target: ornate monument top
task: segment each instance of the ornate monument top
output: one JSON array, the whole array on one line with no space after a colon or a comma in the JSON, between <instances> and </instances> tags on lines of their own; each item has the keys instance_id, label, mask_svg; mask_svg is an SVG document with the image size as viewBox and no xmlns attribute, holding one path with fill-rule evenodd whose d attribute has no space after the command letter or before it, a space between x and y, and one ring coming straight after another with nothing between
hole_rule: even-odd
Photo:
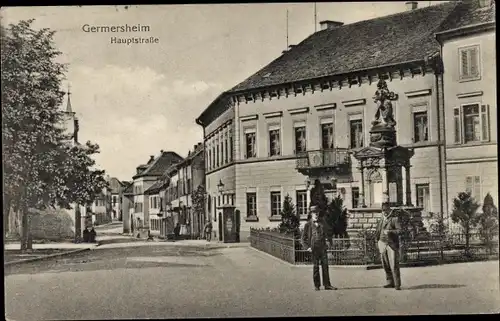
<instances>
[{"instance_id":1,"label":"ornate monument top","mask_svg":"<svg viewBox=\"0 0 500 321\"><path fill-rule=\"evenodd\" d=\"M375 120L371 123L375 127L386 127L393 128L396 124L396 123L393 117L393 110L391 100L395 100L399 97L395 93L389 90L387 84L385 80L381 79L377 85L377 90L373 97L374 101L377 105L377 111L375 115Z\"/></svg>"}]
</instances>

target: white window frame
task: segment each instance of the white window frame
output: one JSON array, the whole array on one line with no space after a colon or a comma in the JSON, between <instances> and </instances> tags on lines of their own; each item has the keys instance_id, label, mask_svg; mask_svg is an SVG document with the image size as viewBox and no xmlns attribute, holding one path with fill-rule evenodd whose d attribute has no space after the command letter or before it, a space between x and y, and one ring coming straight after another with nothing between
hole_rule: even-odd
<instances>
[{"instance_id":1,"label":"white window frame","mask_svg":"<svg viewBox=\"0 0 500 321\"><path fill-rule=\"evenodd\" d=\"M332 125L333 143L333 148L335 148L335 128L334 119L332 118L323 118L320 120L319 131L319 136L320 140L319 144L320 150L323 150L323 125Z\"/></svg>"},{"instance_id":2,"label":"white window frame","mask_svg":"<svg viewBox=\"0 0 500 321\"><path fill-rule=\"evenodd\" d=\"M267 141L268 149L268 156L271 157L278 157L283 155L283 141L281 125L279 124L274 123L272 124L268 124L268 137ZM279 147L279 153L275 155L271 155L271 131L275 131L277 130L278 131L279 139L278 143Z\"/></svg>"},{"instance_id":3,"label":"white window frame","mask_svg":"<svg viewBox=\"0 0 500 321\"><path fill-rule=\"evenodd\" d=\"M431 207L431 194L430 192L431 188L429 183L416 183L415 186L415 198L416 202L415 202L417 206L422 206L424 209L425 210L430 211ZM427 199L428 199L427 203L427 207L426 209L422 203L422 205L418 205L419 189L419 188L423 187L427 188Z\"/></svg>"},{"instance_id":4,"label":"white window frame","mask_svg":"<svg viewBox=\"0 0 500 321\"><path fill-rule=\"evenodd\" d=\"M412 141L415 143L422 143L429 142L430 140L430 135L429 112L427 108L423 109L418 109L412 110ZM415 124L416 126L415 119L415 115L418 114L423 114L421 113L425 113L427 120L427 139L418 141L419 142L415 141L416 134L415 129Z\"/></svg>"},{"instance_id":5,"label":"white window frame","mask_svg":"<svg viewBox=\"0 0 500 321\"><path fill-rule=\"evenodd\" d=\"M255 190L247 190L245 194L245 199L246 215L247 219L249 217L258 217L258 212L257 191ZM249 208L248 203L249 205L248 198L249 194L253 194L255 197L255 211L251 216L249 213Z\"/></svg>"},{"instance_id":6,"label":"white window frame","mask_svg":"<svg viewBox=\"0 0 500 321\"><path fill-rule=\"evenodd\" d=\"M271 217L281 215L283 198L282 195L283 194L281 190L277 190L271 189L269 194L270 200L270 211ZM278 194L280 198L279 201L279 205L278 212L277 214L273 214L273 195L275 195Z\"/></svg>"},{"instance_id":7,"label":"white window frame","mask_svg":"<svg viewBox=\"0 0 500 321\"><path fill-rule=\"evenodd\" d=\"M490 105L479 102L472 102L468 103L460 104L460 107L455 107L453 110L453 140L455 144L475 144L483 142L489 142L491 138L491 130L490 109ZM472 105L479 105L479 115L480 137L480 141L465 141L465 116L463 111L465 106L469 106ZM456 128L456 120L458 116L459 129ZM455 136L458 129L458 137ZM456 111L458 110L458 115L457 115ZM486 124L483 122L486 121Z\"/></svg>"},{"instance_id":8,"label":"white window frame","mask_svg":"<svg viewBox=\"0 0 500 321\"><path fill-rule=\"evenodd\" d=\"M481 62L481 52L479 44L472 44L474 45L469 45L458 48L458 61L459 81L461 82L479 80L481 79L481 73L482 69ZM467 54L468 72L470 73L471 66L471 62L470 51L475 49L477 52L477 75L464 75L464 72L462 62L462 53L468 51L469 53Z\"/></svg>"},{"instance_id":9,"label":"white window frame","mask_svg":"<svg viewBox=\"0 0 500 321\"><path fill-rule=\"evenodd\" d=\"M245 127L243 131L243 146L242 150L243 154L243 159L248 159L257 158L258 156L258 147L257 128L255 127ZM255 156L249 157L248 158L247 151L247 134L253 134L255 135L254 146Z\"/></svg>"},{"instance_id":10,"label":"white window frame","mask_svg":"<svg viewBox=\"0 0 500 321\"><path fill-rule=\"evenodd\" d=\"M361 148L366 146L365 133L365 127L363 113L361 112L358 112L354 113L349 113L347 119L348 125L347 123L348 131L348 142L349 148L353 148L353 146L351 146L351 122L354 121L361 121L362 130L362 134L363 138L361 147L355 147L357 148Z\"/></svg>"},{"instance_id":11,"label":"white window frame","mask_svg":"<svg viewBox=\"0 0 500 321\"><path fill-rule=\"evenodd\" d=\"M474 175L470 176L466 176L465 181L465 191L470 192L471 196L478 202L482 203L482 177L479 175ZM471 178L471 185L469 188L467 180Z\"/></svg>"}]
</instances>

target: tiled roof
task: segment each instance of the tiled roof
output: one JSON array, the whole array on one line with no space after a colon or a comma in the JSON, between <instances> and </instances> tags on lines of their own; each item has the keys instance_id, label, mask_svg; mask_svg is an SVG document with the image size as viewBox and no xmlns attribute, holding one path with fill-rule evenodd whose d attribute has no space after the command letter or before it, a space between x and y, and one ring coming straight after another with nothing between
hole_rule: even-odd
<instances>
[{"instance_id":1,"label":"tiled roof","mask_svg":"<svg viewBox=\"0 0 500 321\"><path fill-rule=\"evenodd\" d=\"M109 179L109 184L111 192L112 193L117 194L119 193L121 188L122 188L122 184L117 178L113 177Z\"/></svg>"},{"instance_id":2,"label":"tiled roof","mask_svg":"<svg viewBox=\"0 0 500 321\"><path fill-rule=\"evenodd\" d=\"M134 179L139 177L148 176L162 176L165 171L168 168L173 164L181 161L184 159L179 155L171 150L166 152L162 152L161 155L154 159L154 160L142 173L138 174L133 177Z\"/></svg>"},{"instance_id":3,"label":"tiled roof","mask_svg":"<svg viewBox=\"0 0 500 321\"><path fill-rule=\"evenodd\" d=\"M144 192L146 194L153 194L157 193L160 189L162 187L163 183L161 180L157 180L153 185Z\"/></svg>"},{"instance_id":4,"label":"tiled roof","mask_svg":"<svg viewBox=\"0 0 500 321\"><path fill-rule=\"evenodd\" d=\"M128 182L127 186L126 187L123 192L125 194L133 194L133 184L132 182Z\"/></svg>"},{"instance_id":5,"label":"tiled roof","mask_svg":"<svg viewBox=\"0 0 500 321\"><path fill-rule=\"evenodd\" d=\"M239 92L259 88L305 80L349 73L360 70L365 70L388 65L393 65L413 61L421 61L439 51L440 47L433 34L457 5L456 1L427 7L345 25L336 28L323 30L315 33L230 90L229 93Z\"/></svg>"},{"instance_id":6,"label":"tiled roof","mask_svg":"<svg viewBox=\"0 0 500 321\"><path fill-rule=\"evenodd\" d=\"M452 30L468 26L491 22L495 22L495 1L492 1L491 5L484 7L480 7L479 0L469 1L460 1L457 5L455 9L442 24L436 32L441 32L449 30Z\"/></svg>"}]
</instances>

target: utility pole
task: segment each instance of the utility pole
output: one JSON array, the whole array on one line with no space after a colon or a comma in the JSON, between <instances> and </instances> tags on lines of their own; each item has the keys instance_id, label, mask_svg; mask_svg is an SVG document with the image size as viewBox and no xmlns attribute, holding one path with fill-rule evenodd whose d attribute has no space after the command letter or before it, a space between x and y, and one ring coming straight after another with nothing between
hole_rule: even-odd
<instances>
[{"instance_id":1,"label":"utility pole","mask_svg":"<svg viewBox=\"0 0 500 321\"><path fill-rule=\"evenodd\" d=\"M289 46L289 25L288 18L289 12L287 8L286 13L286 46L285 50L288 50Z\"/></svg>"},{"instance_id":2,"label":"utility pole","mask_svg":"<svg viewBox=\"0 0 500 321\"><path fill-rule=\"evenodd\" d=\"M318 3L314 2L314 31L316 34L317 30L317 4Z\"/></svg>"}]
</instances>

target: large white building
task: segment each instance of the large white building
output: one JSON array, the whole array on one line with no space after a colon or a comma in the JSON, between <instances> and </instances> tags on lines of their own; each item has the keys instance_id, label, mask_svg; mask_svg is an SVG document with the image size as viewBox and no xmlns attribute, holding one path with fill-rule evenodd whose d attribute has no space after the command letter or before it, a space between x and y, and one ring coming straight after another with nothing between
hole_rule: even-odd
<instances>
[{"instance_id":1,"label":"large white building","mask_svg":"<svg viewBox=\"0 0 500 321\"><path fill-rule=\"evenodd\" d=\"M361 174L351 153L369 144L369 129L376 110L372 99L378 80L385 79L390 90L398 94L394 106L398 144L414 149L415 154L411 161L411 175L403 178L411 190L411 204L424 207L424 212L437 212L448 213L450 200L455 192L469 187L462 184L449 188L452 177L450 142L452 130L448 130L453 114L446 96L454 94L446 82L449 75L446 68L455 68L452 53L445 44L443 51L435 36L454 17L467 14L472 25L478 17L474 10L493 10L486 6L478 8L483 1L476 0L474 6L460 2L451 2L419 9L414 2L409 3L406 12L345 25L341 22L323 21L321 31L314 33L241 83L220 95L196 120L204 129L206 179L208 198L207 209L217 231L217 208L223 204L234 204L241 213L241 240L245 240L251 227L275 226L280 220L281 205L286 194L291 196L302 219L306 218L310 186L304 171L316 167L332 170L324 187L342 195L348 208L359 207L363 198L368 207L378 207L382 199L381 178L375 173L362 173L367 186L365 195L361 195ZM479 180L482 195L489 191L496 194L497 175L490 171ZM480 150L496 147L496 125L490 123L495 118L491 117L481 122L488 122L488 142L481 142ZM481 89L482 84L494 89L494 82L477 82L478 89L460 89L464 92L484 90L484 97L495 97L491 89ZM482 36L485 42L483 56L494 59L494 55L488 55L492 36L487 33ZM350 222L360 229L366 222ZM489 161L496 162L496 156L488 152Z\"/></svg>"}]
</instances>

